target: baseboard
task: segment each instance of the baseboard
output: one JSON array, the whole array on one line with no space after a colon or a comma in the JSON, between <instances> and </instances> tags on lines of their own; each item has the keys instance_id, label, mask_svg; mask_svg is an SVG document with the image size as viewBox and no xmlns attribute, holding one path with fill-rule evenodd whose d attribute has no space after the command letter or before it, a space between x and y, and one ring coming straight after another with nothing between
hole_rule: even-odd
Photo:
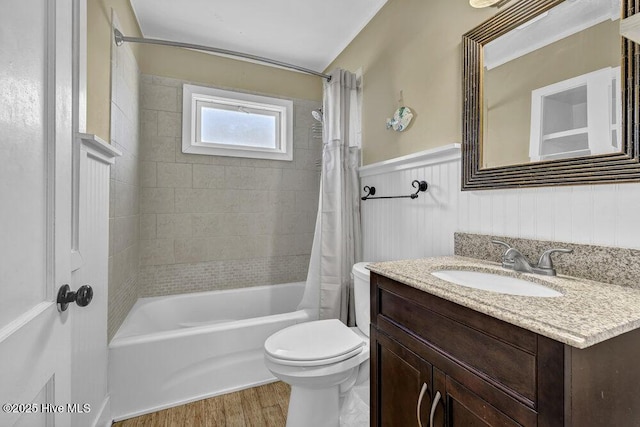
<instances>
[{"instance_id":1,"label":"baseboard","mask_svg":"<svg viewBox=\"0 0 640 427\"><path fill-rule=\"evenodd\" d=\"M112 421L113 422L118 422L152 413L197 401L235 392L279 381L276 377L268 379L254 382L248 384L217 391L212 393L207 393L194 396L173 402L136 411L121 415L116 415Z\"/></svg>"},{"instance_id":2,"label":"baseboard","mask_svg":"<svg viewBox=\"0 0 640 427\"><path fill-rule=\"evenodd\" d=\"M104 400L98 413L93 424L93 427L109 427L112 425L113 421L111 417L110 396L107 395Z\"/></svg>"}]
</instances>

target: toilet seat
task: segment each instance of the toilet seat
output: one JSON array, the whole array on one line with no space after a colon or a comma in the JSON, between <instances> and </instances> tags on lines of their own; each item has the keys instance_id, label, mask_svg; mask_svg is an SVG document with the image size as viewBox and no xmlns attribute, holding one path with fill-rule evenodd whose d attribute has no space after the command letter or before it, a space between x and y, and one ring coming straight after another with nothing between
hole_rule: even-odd
<instances>
[{"instance_id":1,"label":"toilet seat","mask_svg":"<svg viewBox=\"0 0 640 427\"><path fill-rule=\"evenodd\" d=\"M275 333L266 340L264 346L264 361L267 368L276 378L291 386L291 394L287 415L287 427L307 426L320 427L336 427L340 425L340 408L341 396L356 384L365 384L369 377L370 365L369 361L370 355L369 325L370 313L370 276L365 263L353 266L356 327L349 328L336 319L307 322L288 327Z\"/></svg>"},{"instance_id":2,"label":"toilet seat","mask_svg":"<svg viewBox=\"0 0 640 427\"><path fill-rule=\"evenodd\" d=\"M322 366L337 363L355 356L361 353L366 343L361 337L337 319L329 319L302 323L286 328L274 334L267 339L264 346L267 358L275 363L287 366Z\"/></svg>"}]
</instances>

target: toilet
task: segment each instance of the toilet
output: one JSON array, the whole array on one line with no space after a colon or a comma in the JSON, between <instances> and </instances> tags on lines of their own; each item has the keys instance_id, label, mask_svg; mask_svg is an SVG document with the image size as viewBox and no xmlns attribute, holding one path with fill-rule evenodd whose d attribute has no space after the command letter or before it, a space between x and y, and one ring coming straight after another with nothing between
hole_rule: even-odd
<instances>
[{"instance_id":1,"label":"toilet","mask_svg":"<svg viewBox=\"0 0 640 427\"><path fill-rule=\"evenodd\" d=\"M369 354L370 298L369 271L364 267L369 263L363 262L354 265L353 269L356 327L349 328L337 319L320 320L297 324L281 330L268 337L264 345L266 366L277 378L291 386L291 392L286 427L339 427L340 397L354 385L363 383L369 379Z\"/></svg>"}]
</instances>

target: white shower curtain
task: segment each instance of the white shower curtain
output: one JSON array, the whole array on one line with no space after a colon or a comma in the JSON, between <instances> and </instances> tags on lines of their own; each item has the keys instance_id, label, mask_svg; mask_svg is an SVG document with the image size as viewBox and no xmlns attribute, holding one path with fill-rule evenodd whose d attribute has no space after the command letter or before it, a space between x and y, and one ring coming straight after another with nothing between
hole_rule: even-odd
<instances>
[{"instance_id":1,"label":"white shower curtain","mask_svg":"<svg viewBox=\"0 0 640 427\"><path fill-rule=\"evenodd\" d=\"M338 318L346 323L353 324L353 312L351 268L353 264L361 260L361 238L359 185L357 169L360 163L360 89L356 75L347 71L338 69L330 73L332 79L324 84L323 115L323 161L319 208L305 295L302 306L307 305L309 309L319 297L319 318Z\"/></svg>"}]
</instances>

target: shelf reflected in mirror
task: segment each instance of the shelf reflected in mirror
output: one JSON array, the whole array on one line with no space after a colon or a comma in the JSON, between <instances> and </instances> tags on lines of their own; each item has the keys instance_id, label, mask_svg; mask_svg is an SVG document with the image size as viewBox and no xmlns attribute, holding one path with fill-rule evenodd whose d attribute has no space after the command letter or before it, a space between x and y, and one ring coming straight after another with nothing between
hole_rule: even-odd
<instances>
[{"instance_id":1,"label":"shelf reflected in mirror","mask_svg":"<svg viewBox=\"0 0 640 427\"><path fill-rule=\"evenodd\" d=\"M638 45L620 36L620 18L636 12L638 0L521 0L463 36L464 63L463 76L464 98L463 121L463 190L630 181L640 180L637 129L634 125L638 94L636 90L627 90L626 83L638 80Z\"/></svg>"}]
</instances>

